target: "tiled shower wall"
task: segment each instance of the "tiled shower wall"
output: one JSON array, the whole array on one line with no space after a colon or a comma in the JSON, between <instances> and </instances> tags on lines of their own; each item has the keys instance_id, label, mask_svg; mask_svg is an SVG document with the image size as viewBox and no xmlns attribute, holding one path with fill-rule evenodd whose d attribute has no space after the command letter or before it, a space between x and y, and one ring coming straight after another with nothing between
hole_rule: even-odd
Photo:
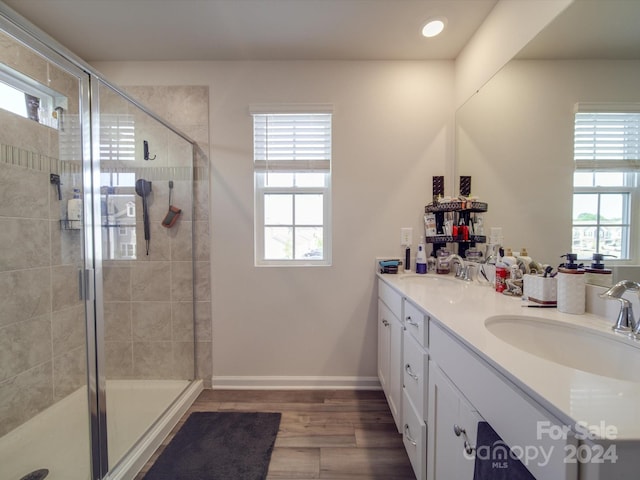
<instances>
[{"instance_id":1,"label":"tiled shower wall","mask_svg":"<svg viewBox=\"0 0 640 480\"><path fill-rule=\"evenodd\" d=\"M48 178L51 172L61 176L63 198L68 200L73 185L80 182L80 164L78 151L68 151L68 158L61 162L58 131L0 109L0 234L0 361L0 436L14 428L86 383L85 324L84 304L79 300L77 272L82 265L81 231L65 231L61 226L62 204ZM0 33L0 61L23 72L69 98L67 113L70 123L78 111L78 89L76 80Z\"/></svg>"},{"instance_id":2,"label":"tiled shower wall","mask_svg":"<svg viewBox=\"0 0 640 480\"><path fill-rule=\"evenodd\" d=\"M193 339L195 334L196 378L204 378L205 386L209 386L212 372L211 351L212 346L210 273L209 268L209 192L208 169L208 87L192 86L175 86L155 87L138 86L125 88L128 93L197 142L192 174L193 180L184 177L185 156L179 151L185 147L183 140L145 118L136 121L136 157L141 158L142 138L149 142L150 156L157 159L140 164L135 175L152 181L153 194L150 198L151 237L149 255L139 246L137 259L132 262L106 261L104 269L106 362L108 378L192 378ZM168 182L174 179L173 204L183 209L180 219L172 229L166 229L159 225L168 208ZM138 221L137 236L140 246L143 236L142 223ZM137 196L137 211L142 212L141 201ZM195 310L191 301L192 289L195 300ZM191 187L193 191L193 209L191 209ZM193 271L191 265L192 253L194 258ZM101 111L105 101L101 97ZM193 243L190 236L193 226ZM189 283L193 274L193 286Z\"/></svg>"}]
</instances>

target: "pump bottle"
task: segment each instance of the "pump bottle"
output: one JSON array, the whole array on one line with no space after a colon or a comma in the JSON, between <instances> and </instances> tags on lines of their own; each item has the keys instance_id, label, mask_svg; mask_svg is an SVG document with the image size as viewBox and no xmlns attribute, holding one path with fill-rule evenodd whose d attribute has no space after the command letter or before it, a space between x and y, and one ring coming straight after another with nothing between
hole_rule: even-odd
<instances>
[{"instance_id":1,"label":"pump bottle","mask_svg":"<svg viewBox=\"0 0 640 480\"><path fill-rule=\"evenodd\" d=\"M67 217L69 229L81 229L82 225L82 200L80 197L80 190L74 187L73 194L73 198L68 200L67 205Z\"/></svg>"},{"instance_id":2,"label":"pump bottle","mask_svg":"<svg viewBox=\"0 0 640 480\"><path fill-rule=\"evenodd\" d=\"M418 251L416 257L416 274L427 274L427 259L423 243L418 244Z\"/></svg>"}]
</instances>

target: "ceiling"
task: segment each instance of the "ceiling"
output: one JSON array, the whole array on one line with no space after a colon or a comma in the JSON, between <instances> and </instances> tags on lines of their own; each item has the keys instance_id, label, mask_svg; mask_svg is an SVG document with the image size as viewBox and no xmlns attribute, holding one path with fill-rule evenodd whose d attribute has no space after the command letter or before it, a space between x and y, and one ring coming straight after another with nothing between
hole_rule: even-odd
<instances>
[{"instance_id":1,"label":"ceiling","mask_svg":"<svg viewBox=\"0 0 640 480\"><path fill-rule=\"evenodd\" d=\"M428 60L455 59L499 0L3 0L6 4L86 61L239 60ZM627 58L640 59L640 0L576 0L518 54L517 58ZM427 18L446 17L448 27L438 38L426 39L419 34Z\"/></svg>"},{"instance_id":2,"label":"ceiling","mask_svg":"<svg viewBox=\"0 0 640 480\"><path fill-rule=\"evenodd\" d=\"M22 15L85 61L206 60L421 60L454 59L473 35L498 0L3 0L7 5ZM447 17L447 29L438 37L429 40L421 36L420 31L425 21L434 15Z\"/></svg>"},{"instance_id":3,"label":"ceiling","mask_svg":"<svg viewBox=\"0 0 640 480\"><path fill-rule=\"evenodd\" d=\"M640 0L575 0L572 4L546 27L542 32L520 51L516 58L523 59L632 59L640 59Z\"/></svg>"}]
</instances>

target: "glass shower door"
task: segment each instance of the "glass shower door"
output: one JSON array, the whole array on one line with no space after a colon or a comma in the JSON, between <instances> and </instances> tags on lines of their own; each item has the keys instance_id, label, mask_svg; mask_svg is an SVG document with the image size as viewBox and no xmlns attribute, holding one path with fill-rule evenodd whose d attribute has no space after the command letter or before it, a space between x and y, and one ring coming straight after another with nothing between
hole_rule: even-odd
<instances>
[{"instance_id":1,"label":"glass shower door","mask_svg":"<svg viewBox=\"0 0 640 480\"><path fill-rule=\"evenodd\" d=\"M168 425L184 406L178 398L189 389L195 376L193 228L193 143L162 120L91 72L55 42L27 24L0 2L0 277L0 480L96 480L104 478L126 478L136 461L151 453L151 434ZM163 94L151 100L164 101Z\"/></svg>"},{"instance_id":2,"label":"glass shower door","mask_svg":"<svg viewBox=\"0 0 640 480\"><path fill-rule=\"evenodd\" d=\"M108 85L99 81L92 91L94 156L99 158L100 224L102 267L102 293L104 309L104 354L99 366L105 381L109 471L114 469L194 378L194 322L192 236L193 146Z\"/></svg>"},{"instance_id":3,"label":"glass shower door","mask_svg":"<svg viewBox=\"0 0 640 480\"><path fill-rule=\"evenodd\" d=\"M87 183L88 131L82 120L88 118L88 75L60 58L52 62L37 52L38 46L4 19L0 18L0 146L0 321L0 479L43 478L50 480L85 480L94 478L90 445L90 411L95 411L95 405L89 405L88 384L91 367L87 360L92 348L86 341L95 315L90 295L92 264L91 251L83 246L91 243L90 212L84 198L90 199L90 187Z\"/></svg>"}]
</instances>

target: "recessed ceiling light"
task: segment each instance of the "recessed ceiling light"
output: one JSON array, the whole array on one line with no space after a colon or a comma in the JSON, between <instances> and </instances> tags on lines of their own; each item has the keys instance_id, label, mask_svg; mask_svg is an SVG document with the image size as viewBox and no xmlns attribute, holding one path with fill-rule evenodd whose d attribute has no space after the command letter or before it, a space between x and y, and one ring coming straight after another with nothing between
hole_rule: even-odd
<instances>
[{"instance_id":1,"label":"recessed ceiling light","mask_svg":"<svg viewBox=\"0 0 640 480\"><path fill-rule=\"evenodd\" d=\"M446 24L446 18L440 17L442 18L437 18L431 19L426 23L422 29L422 35L429 38L436 36L441 33L444 29Z\"/></svg>"}]
</instances>

